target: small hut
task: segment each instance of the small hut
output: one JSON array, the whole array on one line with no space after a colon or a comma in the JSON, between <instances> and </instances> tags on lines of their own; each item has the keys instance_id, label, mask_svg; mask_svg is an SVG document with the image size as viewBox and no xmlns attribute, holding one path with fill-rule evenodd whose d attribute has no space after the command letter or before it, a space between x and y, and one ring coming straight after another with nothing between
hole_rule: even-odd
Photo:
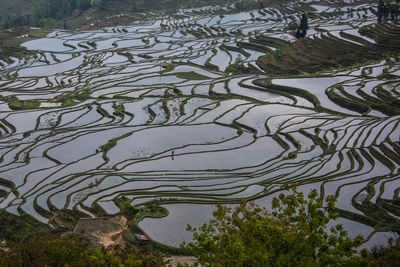
<instances>
[{"instance_id":1,"label":"small hut","mask_svg":"<svg viewBox=\"0 0 400 267\"><path fill-rule=\"evenodd\" d=\"M135 234L135 238L139 244L140 245L147 245L149 243L149 239L144 235L140 234Z\"/></svg>"}]
</instances>

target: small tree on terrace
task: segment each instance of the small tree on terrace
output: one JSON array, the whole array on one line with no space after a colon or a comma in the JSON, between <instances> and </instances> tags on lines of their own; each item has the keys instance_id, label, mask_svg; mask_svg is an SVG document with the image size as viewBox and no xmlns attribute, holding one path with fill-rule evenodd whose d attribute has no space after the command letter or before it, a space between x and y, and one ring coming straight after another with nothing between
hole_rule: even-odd
<instances>
[{"instance_id":1,"label":"small tree on terrace","mask_svg":"<svg viewBox=\"0 0 400 267\"><path fill-rule=\"evenodd\" d=\"M308 28L309 28L308 24L308 20L305 14L303 13L300 23L300 24L296 32L295 36L297 39L302 38L304 38L306 36Z\"/></svg>"}]
</instances>

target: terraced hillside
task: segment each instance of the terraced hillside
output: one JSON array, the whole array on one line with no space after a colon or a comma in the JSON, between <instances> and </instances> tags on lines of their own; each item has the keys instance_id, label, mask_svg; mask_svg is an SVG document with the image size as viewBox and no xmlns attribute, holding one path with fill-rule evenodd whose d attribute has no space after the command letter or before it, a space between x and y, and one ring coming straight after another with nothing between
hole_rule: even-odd
<instances>
[{"instance_id":1,"label":"terraced hillside","mask_svg":"<svg viewBox=\"0 0 400 267\"><path fill-rule=\"evenodd\" d=\"M131 205L140 205L155 200L161 203L178 203L169 205L171 213L156 229L153 219L146 219L139 225L156 240L174 245L181 241L164 237L155 230L168 234L175 232L168 224L172 216L185 223L188 218L207 219L201 212L214 203L236 203L243 199L254 199L266 205L284 184L297 183L300 190L307 191L316 187L323 195L336 194L343 222L353 235L361 233L373 243L383 242L389 231L399 231L400 106L399 102L400 66L397 46L384 41L399 36L400 24L391 21L375 27L376 20L370 4L360 1L342 1L343 7L330 7L329 1L302 4L295 1L290 4L239 13L232 12L231 7L208 7L182 10L174 16L96 31L75 32L55 31L44 38L23 43L35 56L22 59L11 58L11 62L1 61L0 102L1 159L0 168L0 208L14 214L28 213L43 223L57 223L53 216L57 210L76 210L93 217L102 210L111 215L120 211L116 203L122 196L128 198ZM326 65L316 74L291 78L270 75L282 74L282 70L265 72L256 65L267 57L276 58L278 48L285 53L280 59L294 64L302 75L315 71L306 62L316 60L315 46L322 50L339 48L365 54L365 59L355 56L350 65L333 59L319 58ZM308 9L313 11L307 38L296 43L288 28L290 23ZM236 63L244 65L244 74L231 75L225 70ZM365 53L378 46L389 53ZM263 66L280 66L275 62L265 61ZM362 26L367 36L359 34ZM192 203L192 209L181 203Z\"/></svg>"},{"instance_id":2,"label":"terraced hillside","mask_svg":"<svg viewBox=\"0 0 400 267\"><path fill-rule=\"evenodd\" d=\"M373 60L379 60L384 55L388 57L392 54L397 55L400 50L400 43L398 39L400 32L398 25L396 24L385 23L376 25L367 25L359 29L349 28L349 25L342 25L334 26L335 31L331 31L332 26L317 28L318 32L309 38L301 39L294 43L285 45L282 44L278 47L279 51L262 56L257 61L258 66L264 70L267 74L276 75L282 75L291 74L293 75L313 73L323 70L347 67L351 67L356 63L364 63ZM251 41L263 44L268 45L271 40L264 37L259 37ZM361 31L366 36L360 36ZM368 41L365 39L369 37Z\"/></svg>"}]
</instances>

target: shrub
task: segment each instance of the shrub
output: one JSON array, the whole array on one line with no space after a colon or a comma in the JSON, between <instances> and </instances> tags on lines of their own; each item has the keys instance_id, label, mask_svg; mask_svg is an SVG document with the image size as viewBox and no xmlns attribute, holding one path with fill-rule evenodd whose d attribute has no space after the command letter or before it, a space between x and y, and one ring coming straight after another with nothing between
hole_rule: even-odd
<instances>
[{"instance_id":1,"label":"shrub","mask_svg":"<svg viewBox=\"0 0 400 267\"><path fill-rule=\"evenodd\" d=\"M198 257L199 263L206 266L326 266L361 265L362 259L357 255L356 248L362 243L362 237L360 236L353 240L347 237L347 233L340 224L327 231L327 222L338 217L334 210L335 197L329 196L325 199L326 207L322 206L323 202L315 189L306 196L292 188L290 195L281 194L273 200L273 211L271 212L254 204L247 205L243 204L234 209L220 205L214 213L214 219L202 226L198 231L189 227L194 233L194 241L188 244L182 244L185 248Z\"/></svg>"}]
</instances>

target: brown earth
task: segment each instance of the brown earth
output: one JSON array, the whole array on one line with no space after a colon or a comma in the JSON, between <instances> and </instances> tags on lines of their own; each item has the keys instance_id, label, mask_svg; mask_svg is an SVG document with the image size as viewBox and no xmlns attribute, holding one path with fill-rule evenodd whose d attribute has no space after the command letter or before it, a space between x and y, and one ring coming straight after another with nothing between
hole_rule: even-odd
<instances>
[{"instance_id":1,"label":"brown earth","mask_svg":"<svg viewBox=\"0 0 400 267\"><path fill-rule=\"evenodd\" d=\"M360 31L376 41L376 44L370 43L359 37L350 36L348 40L342 39L327 33L319 37L299 39L293 43L283 46L274 52L259 57L256 64L268 74L274 76L279 76L316 73L317 72L344 67L348 67L360 63L365 63L383 58L391 54L398 55L400 51L400 42L398 38L400 31L400 24L387 22L389 23L374 24L363 28Z\"/></svg>"},{"instance_id":2,"label":"brown earth","mask_svg":"<svg viewBox=\"0 0 400 267\"><path fill-rule=\"evenodd\" d=\"M116 216L116 217L109 219L119 224L120 228L114 231L113 231L106 233L98 231L93 233L93 237L94 236L99 239L98 243L102 245L106 248L113 246L120 245L118 246L123 247L125 246L125 242L122 236L122 232L126 229L127 229L127 220L125 217L121 216Z\"/></svg>"},{"instance_id":3,"label":"brown earth","mask_svg":"<svg viewBox=\"0 0 400 267\"><path fill-rule=\"evenodd\" d=\"M87 237L91 240L98 245L108 248L113 246L117 246L124 247L126 243L121 234L127 229L127 219L123 216L118 215L118 216L107 218L83 218L78 221L73 231L73 232Z\"/></svg>"}]
</instances>

